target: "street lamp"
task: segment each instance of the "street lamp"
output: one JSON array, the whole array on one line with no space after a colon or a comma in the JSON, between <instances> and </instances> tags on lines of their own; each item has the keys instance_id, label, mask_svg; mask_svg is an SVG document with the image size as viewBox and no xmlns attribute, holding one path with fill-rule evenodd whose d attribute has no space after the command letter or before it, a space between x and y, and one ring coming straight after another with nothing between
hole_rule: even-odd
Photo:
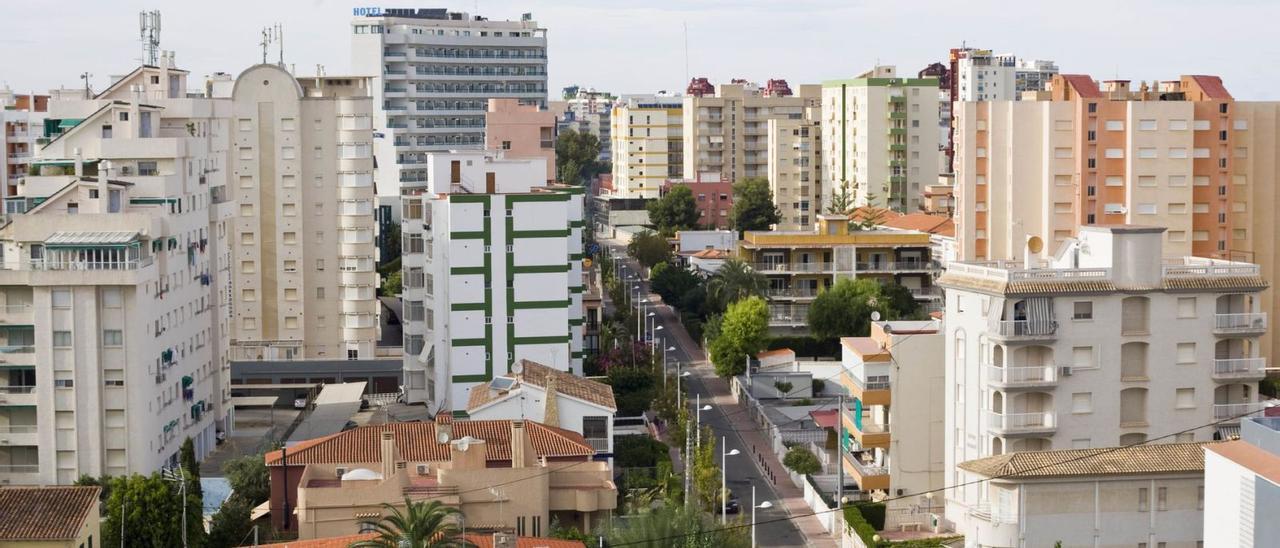
<instances>
[{"instance_id":1,"label":"street lamp","mask_svg":"<svg viewBox=\"0 0 1280 548\"><path fill-rule=\"evenodd\" d=\"M185 474L185 470L181 466L165 469L162 473L162 478L168 481L177 483L180 493L182 505L182 546L185 548L188 546L187 535L187 478Z\"/></svg>"},{"instance_id":2,"label":"street lamp","mask_svg":"<svg viewBox=\"0 0 1280 548\"><path fill-rule=\"evenodd\" d=\"M722 508L721 525L727 524L727 499L728 495L727 486L727 456L735 456L741 454L737 448L726 452L727 444L727 436L722 436L722 479L721 498Z\"/></svg>"},{"instance_id":3,"label":"street lamp","mask_svg":"<svg viewBox=\"0 0 1280 548\"><path fill-rule=\"evenodd\" d=\"M644 342L649 343L652 338L652 329L651 322L656 325L656 313L651 311L644 315L644 328L643 334L647 334L648 336Z\"/></svg>"},{"instance_id":4,"label":"street lamp","mask_svg":"<svg viewBox=\"0 0 1280 548\"><path fill-rule=\"evenodd\" d=\"M682 401L681 378L687 377L691 376L691 372L685 371L677 374L676 379L677 387L677 395L678 401L682 406ZM680 363L678 361L678 371L680 367Z\"/></svg>"},{"instance_id":5,"label":"street lamp","mask_svg":"<svg viewBox=\"0 0 1280 548\"><path fill-rule=\"evenodd\" d=\"M654 322L655 326L652 331L650 339L651 339L650 344L652 351L656 351L657 343L657 332L664 330L665 326L661 325L656 325L657 320L655 317Z\"/></svg>"},{"instance_id":6,"label":"street lamp","mask_svg":"<svg viewBox=\"0 0 1280 548\"><path fill-rule=\"evenodd\" d=\"M755 512L757 508L762 509L767 509L773 506L770 501L763 501L757 505L756 500L756 488L754 484L752 486L752 502L751 525L751 547L755 548L756 544L755 526L756 522Z\"/></svg>"},{"instance_id":7,"label":"street lamp","mask_svg":"<svg viewBox=\"0 0 1280 548\"><path fill-rule=\"evenodd\" d=\"M663 379L663 388L665 393L667 385L667 367L668 363L667 358L667 352L676 350L675 346L668 347L664 346L663 355L662 369Z\"/></svg>"},{"instance_id":8,"label":"street lamp","mask_svg":"<svg viewBox=\"0 0 1280 548\"><path fill-rule=\"evenodd\" d=\"M712 406L709 404L703 406L700 402L700 394L698 394L695 399L696 413L696 447L700 449L700 432L701 434L700 422L701 412L711 410Z\"/></svg>"}]
</instances>

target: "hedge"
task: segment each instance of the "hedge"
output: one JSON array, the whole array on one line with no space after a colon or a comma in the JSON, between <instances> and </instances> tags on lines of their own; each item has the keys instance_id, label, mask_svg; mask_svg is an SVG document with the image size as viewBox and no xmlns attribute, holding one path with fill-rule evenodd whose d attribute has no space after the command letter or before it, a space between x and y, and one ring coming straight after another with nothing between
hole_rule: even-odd
<instances>
[{"instance_id":1,"label":"hedge","mask_svg":"<svg viewBox=\"0 0 1280 548\"><path fill-rule=\"evenodd\" d=\"M767 349L772 350L788 348L794 351L797 357L823 357L839 359L841 355L839 340L823 340L808 336L779 336L770 338L767 344Z\"/></svg>"},{"instance_id":2,"label":"hedge","mask_svg":"<svg viewBox=\"0 0 1280 548\"><path fill-rule=\"evenodd\" d=\"M901 541L876 541L875 537L878 531L883 529L886 508L883 503L859 502L843 508L846 525L854 531L868 548L942 548L946 543L961 537L955 536L941 537Z\"/></svg>"}]
</instances>

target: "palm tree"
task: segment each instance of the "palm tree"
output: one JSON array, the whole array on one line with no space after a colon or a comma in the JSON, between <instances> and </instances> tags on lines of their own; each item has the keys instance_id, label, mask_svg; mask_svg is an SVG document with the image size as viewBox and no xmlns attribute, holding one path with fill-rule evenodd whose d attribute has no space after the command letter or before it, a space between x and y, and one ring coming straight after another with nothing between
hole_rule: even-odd
<instances>
[{"instance_id":1,"label":"palm tree","mask_svg":"<svg viewBox=\"0 0 1280 548\"><path fill-rule=\"evenodd\" d=\"M445 505L437 500L413 502L406 496L403 510L385 502L382 506L391 513L382 518L374 525L377 536L372 539L351 543L348 548L458 548L475 546L463 538L463 532L458 523L461 513L459 509Z\"/></svg>"},{"instance_id":2,"label":"palm tree","mask_svg":"<svg viewBox=\"0 0 1280 548\"><path fill-rule=\"evenodd\" d=\"M759 296L764 298L768 287L768 281L766 277L753 269L746 263L738 259L728 259L708 282L707 287L708 296L716 309L722 312L726 309L728 305L738 300L752 296Z\"/></svg>"}]
</instances>

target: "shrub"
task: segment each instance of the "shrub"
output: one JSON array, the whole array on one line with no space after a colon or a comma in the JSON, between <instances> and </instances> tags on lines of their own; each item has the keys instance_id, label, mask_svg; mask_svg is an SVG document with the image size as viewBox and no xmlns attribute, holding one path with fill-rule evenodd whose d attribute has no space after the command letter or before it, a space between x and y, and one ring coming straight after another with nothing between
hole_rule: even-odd
<instances>
[{"instance_id":1,"label":"shrub","mask_svg":"<svg viewBox=\"0 0 1280 548\"><path fill-rule=\"evenodd\" d=\"M809 475L814 474L822 470L821 464L817 457L810 451L803 447L796 446L789 449L784 457L783 462L784 466L798 474L805 475Z\"/></svg>"},{"instance_id":2,"label":"shrub","mask_svg":"<svg viewBox=\"0 0 1280 548\"><path fill-rule=\"evenodd\" d=\"M792 405L795 406L809 406L813 405L813 400L809 398L802 398L802 399L794 401Z\"/></svg>"},{"instance_id":3,"label":"shrub","mask_svg":"<svg viewBox=\"0 0 1280 548\"><path fill-rule=\"evenodd\" d=\"M825 381L821 379L812 379L812 394L816 395L824 392L825 386Z\"/></svg>"},{"instance_id":4,"label":"shrub","mask_svg":"<svg viewBox=\"0 0 1280 548\"><path fill-rule=\"evenodd\" d=\"M779 392L781 398L786 398L791 392L793 388L793 384L791 382L781 381L775 381L773 385Z\"/></svg>"},{"instance_id":5,"label":"shrub","mask_svg":"<svg viewBox=\"0 0 1280 548\"><path fill-rule=\"evenodd\" d=\"M655 467L660 461L669 460L668 446L647 436L640 435L618 436L615 445L615 466L619 468L630 468L635 467L646 468Z\"/></svg>"}]
</instances>

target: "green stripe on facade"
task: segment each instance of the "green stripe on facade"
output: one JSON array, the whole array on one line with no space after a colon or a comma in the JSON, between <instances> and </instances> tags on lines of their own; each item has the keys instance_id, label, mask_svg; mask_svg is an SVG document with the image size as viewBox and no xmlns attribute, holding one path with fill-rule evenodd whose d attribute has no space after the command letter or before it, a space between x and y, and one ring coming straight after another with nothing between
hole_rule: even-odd
<instances>
[{"instance_id":1,"label":"green stripe on facade","mask_svg":"<svg viewBox=\"0 0 1280 548\"><path fill-rule=\"evenodd\" d=\"M584 254L580 253L574 253L569 255L569 259L572 261L578 261L583 259L584 258Z\"/></svg>"},{"instance_id":2,"label":"green stripe on facade","mask_svg":"<svg viewBox=\"0 0 1280 548\"><path fill-rule=\"evenodd\" d=\"M450 238L455 240L474 239L487 239L488 231L468 231L450 232Z\"/></svg>"},{"instance_id":3,"label":"green stripe on facade","mask_svg":"<svg viewBox=\"0 0 1280 548\"><path fill-rule=\"evenodd\" d=\"M571 228L585 228L585 221L581 220L576 220L568 222Z\"/></svg>"},{"instance_id":4,"label":"green stripe on facade","mask_svg":"<svg viewBox=\"0 0 1280 548\"><path fill-rule=\"evenodd\" d=\"M555 193L515 194L506 196L508 202L543 202L570 201L570 195L566 193L561 193L557 192Z\"/></svg>"},{"instance_id":5,"label":"green stripe on facade","mask_svg":"<svg viewBox=\"0 0 1280 548\"><path fill-rule=\"evenodd\" d=\"M451 275L466 275L489 274L487 266L480 266L478 267L453 267L449 270Z\"/></svg>"},{"instance_id":6,"label":"green stripe on facade","mask_svg":"<svg viewBox=\"0 0 1280 548\"><path fill-rule=\"evenodd\" d=\"M514 231L509 233L511 239L520 238L541 238L568 237L570 233L569 229L556 229L552 230L536 230Z\"/></svg>"},{"instance_id":7,"label":"green stripe on facade","mask_svg":"<svg viewBox=\"0 0 1280 548\"><path fill-rule=\"evenodd\" d=\"M568 300L556 301L517 301L513 303L513 310L524 309L546 309L567 308L572 302Z\"/></svg>"},{"instance_id":8,"label":"green stripe on facade","mask_svg":"<svg viewBox=\"0 0 1280 548\"><path fill-rule=\"evenodd\" d=\"M513 338L515 344L527 345L534 344L543 344L566 343L570 342L570 338L567 334L562 336L521 337L517 338Z\"/></svg>"},{"instance_id":9,"label":"green stripe on facade","mask_svg":"<svg viewBox=\"0 0 1280 548\"><path fill-rule=\"evenodd\" d=\"M579 294L584 293L585 289L585 287L581 286L572 286L569 288L571 293L575 294Z\"/></svg>"},{"instance_id":10,"label":"green stripe on facade","mask_svg":"<svg viewBox=\"0 0 1280 548\"><path fill-rule=\"evenodd\" d=\"M566 264L558 265L532 265L512 266L510 272L514 274L545 273L562 273L570 271L570 266Z\"/></svg>"},{"instance_id":11,"label":"green stripe on facade","mask_svg":"<svg viewBox=\"0 0 1280 548\"><path fill-rule=\"evenodd\" d=\"M491 305L487 302L476 302L472 303L455 303L451 304L450 311L482 311L489 312Z\"/></svg>"},{"instance_id":12,"label":"green stripe on facade","mask_svg":"<svg viewBox=\"0 0 1280 548\"><path fill-rule=\"evenodd\" d=\"M471 195L465 194L449 194L449 201L456 203L477 203L488 204L490 200L490 195L480 194Z\"/></svg>"},{"instance_id":13,"label":"green stripe on facade","mask_svg":"<svg viewBox=\"0 0 1280 548\"><path fill-rule=\"evenodd\" d=\"M572 318L574 319L569 319L569 325L574 326L582 326L584 323L584 319L580 318Z\"/></svg>"},{"instance_id":14,"label":"green stripe on facade","mask_svg":"<svg viewBox=\"0 0 1280 548\"><path fill-rule=\"evenodd\" d=\"M491 345L491 337L483 337L481 338L474 338L452 339L450 342L451 345L457 347L486 346Z\"/></svg>"}]
</instances>

